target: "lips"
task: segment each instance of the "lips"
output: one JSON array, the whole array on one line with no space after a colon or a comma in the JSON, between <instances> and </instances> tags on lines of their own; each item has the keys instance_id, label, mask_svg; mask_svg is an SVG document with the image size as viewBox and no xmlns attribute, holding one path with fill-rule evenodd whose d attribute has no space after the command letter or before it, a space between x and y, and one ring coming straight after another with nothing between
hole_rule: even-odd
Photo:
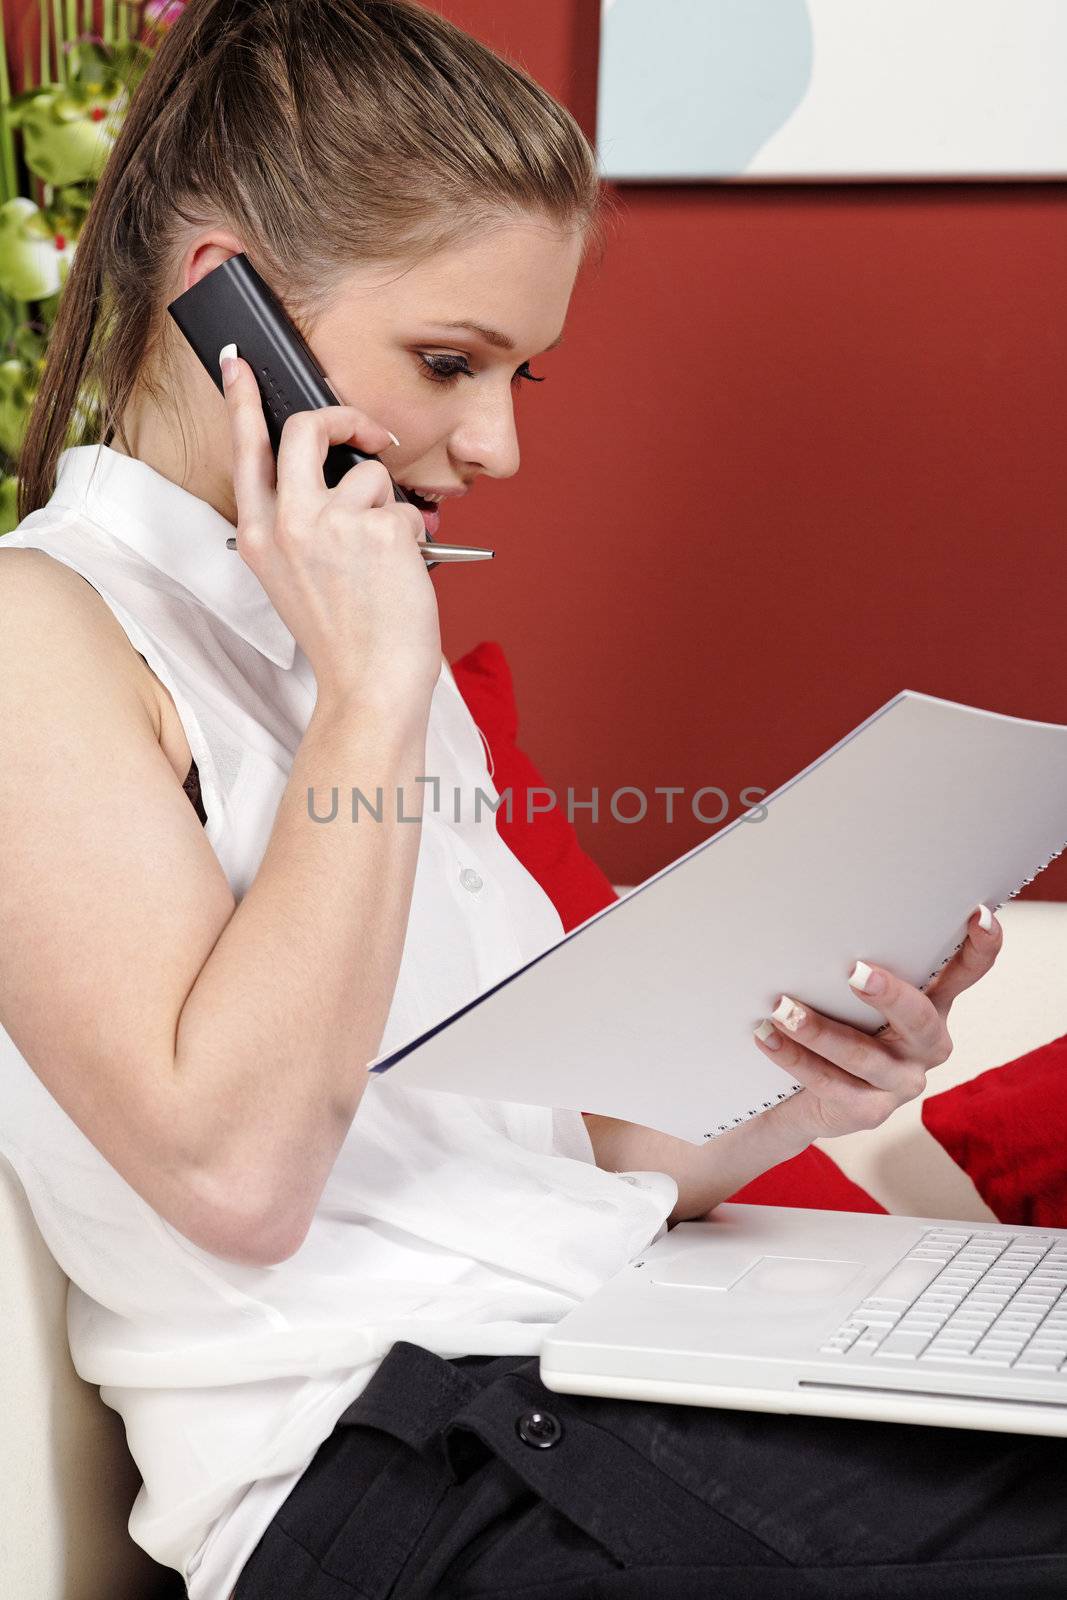
<instances>
[{"instance_id":1,"label":"lips","mask_svg":"<svg viewBox=\"0 0 1067 1600\"><path fill-rule=\"evenodd\" d=\"M436 502L430 500L423 496L417 491L409 486L400 483L400 487L411 502L415 504L419 509L436 509Z\"/></svg>"},{"instance_id":2,"label":"lips","mask_svg":"<svg viewBox=\"0 0 1067 1600\"><path fill-rule=\"evenodd\" d=\"M440 512L437 504L426 499L419 495L417 491L405 485L400 485L410 502L415 505L422 515L427 534L431 540L436 537L440 526Z\"/></svg>"},{"instance_id":3,"label":"lips","mask_svg":"<svg viewBox=\"0 0 1067 1600\"><path fill-rule=\"evenodd\" d=\"M421 504L429 503L435 505L445 500L459 498L469 493L469 485L462 485L443 488L436 486L428 486L420 490L408 484L400 483L399 486Z\"/></svg>"}]
</instances>

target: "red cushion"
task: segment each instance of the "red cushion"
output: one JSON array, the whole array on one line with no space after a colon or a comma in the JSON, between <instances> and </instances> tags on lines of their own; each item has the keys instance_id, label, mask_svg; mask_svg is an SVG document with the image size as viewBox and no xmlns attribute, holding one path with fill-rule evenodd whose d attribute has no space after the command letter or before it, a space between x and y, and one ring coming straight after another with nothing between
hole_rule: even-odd
<instances>
[{"instance_id":1,"label":"red cushion","mask_svg":"<svg viewBox=\"0 0 1067 1600\"><path fill-rule=\"evenodd\" d=\"M797 1156L766 1171L729 1198L734 1202L856 1212L885 1213L885 1208L850 1179L821 1148L812 1145Z\"/></svg>"},{"instance_id":2,"label":"red cushion","mask_svg":"<svg viewBox=\"0 0 1067 1600\"><path fill-rule=\"evenodd\" d=\"M496 813L497 830L511 851L551 899L567 932L618 898L609 879L581 847L574 828L559 805L537 813L527 822L526 790L547 785L528 756L517 746L518 716L510 670L499 642L483 642L451 666L458 688L489 748L493 783L499 795L512 790L511 821L502 806ZM821 1209L880 1212L885 1209L847 1178L826 1153L814 1147L763 1174L731 1198L751 1204L774 1204ZM543 804L546 796L536 796L537 804Z\"/></svg>"},{"instance_id":3,"label":"red cushion","mask_svg":"<svg viewBox=\"0 0 1067 1600\"><path fill-rule=\"evenodd\" d=\"M924 1125L972 1180L979 1193L1000 1221L1042 1227L1067 1227L1067 1039L1067 1034L1009 1063L923 1101L922 1114Z\"/></svg>"},{"instance_id":4,"label":"red cushion","mask_svg":"<svg viewBox=\"0 0 1067 1600\"><path fill-rule=\"evenodd\" d=\"M490 750L493 783L499 795L511 788L511 821L504 806L495 814L499 835L553 901L566 933L618 898L609 879L582 848L564 805L556 804L549 810L537 810L527 821L527 789L547 786L527 754L516 744L518 719L511 673L500 644L484 641L451 666L459 689ZM549 796L536 795L532 804L544 807Z\"/></svg>"}]
</instances>

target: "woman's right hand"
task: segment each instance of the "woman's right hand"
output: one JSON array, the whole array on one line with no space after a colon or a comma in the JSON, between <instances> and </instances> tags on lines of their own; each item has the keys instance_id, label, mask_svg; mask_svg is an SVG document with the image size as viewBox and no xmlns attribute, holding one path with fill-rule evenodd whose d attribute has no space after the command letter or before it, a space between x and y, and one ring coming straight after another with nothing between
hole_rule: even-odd
<instances>
[{"instance_id":1,"label":"woman's right hand","mask_svg":"<svg viewBox=\"0 0 1067 1600\"><path fill-rule=\"evenodd\" d=\"M256 576L313 667L320 697L327 693L372 697L390 706L427 707L441 669L442 653L436 595L417 542L425 536L425 525L417 508L395 501L391 476L379 461L357 463L333 489L325 485L322 468L329 445L347 442L373 454L390 444L389 431L357 409L343 404L294 414L284 423L276 465L258 388L250 364L238 357L230 379L223 379L231 432L238 552Z\"/></svg>"}]
</instances>

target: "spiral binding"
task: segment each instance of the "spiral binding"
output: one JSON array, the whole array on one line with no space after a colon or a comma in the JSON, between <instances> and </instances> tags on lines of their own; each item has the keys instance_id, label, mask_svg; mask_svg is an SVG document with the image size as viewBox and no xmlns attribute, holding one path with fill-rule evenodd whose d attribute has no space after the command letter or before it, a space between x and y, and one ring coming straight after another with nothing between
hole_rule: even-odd
<instances>
[{"instance_id":1,"label":"spiral binding","mask_svg":"<svg viewBox=\"0 0 1067 1600\"><path fill-rule=\"evenodd\" d=\"M709 1140L715 1138L720 1134L746 1122L764 1110L772 1108L775 1104L786 1099L799 1092L804 1085L794 1084L789 1090L776 1093L774 1099L762 1101L758 1107L748 1110L744 1115L733 1118L723 1124L719 1124L714 1132L704 1133L704 1139Z\"/></svg>"},{"instance_id":2,"label":"spiral binding","mask_svg":"<svg viewBox=\"0 0 1067 1600\"><path fill-rule=\"evenodd\" d=\"M800 1091L802 1085L796 1084L789 1090L777 1093L774 1100L765 1100L756 1108L751 1109L741 1116L733 1118L722 1124L717 1125L715 1131L704 1134L704 1140L711 1140L739 1125L743 1124L764 1110ZM1006 898L990 908L995 912L1016 898L1021 891L1031 883L1067 850L1067 840L1064 845L1054 852L1031 874L1025 878ZM924 991L943 968L966 942L966 933L920 987ZM887 1021L875 1032L874 1038L889 1026Z\"/></svg>"},{"instance_id":3,"label":"spiral binding","mask_svg":"<svg viewBox=\"0 0 1067 1600\"><path fill-rule=\"evenodd\" d=\"M1067 841L1065 844L1051 854L1035 871L1025 878L1006 898L990 908L994 913L1013 900L1044 871L1067 850ZM966 934L962 938L920 987L924 991L943 968L966 942Z\"/></svg>"}]
</instances>

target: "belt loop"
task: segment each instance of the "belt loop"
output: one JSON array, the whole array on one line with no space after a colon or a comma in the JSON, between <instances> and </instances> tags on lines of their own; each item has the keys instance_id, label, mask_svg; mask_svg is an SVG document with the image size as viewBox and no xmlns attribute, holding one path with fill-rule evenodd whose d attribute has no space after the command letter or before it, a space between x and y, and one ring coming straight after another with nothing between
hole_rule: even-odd
<instances>
[{"instance_id":1,"label":"belt loop","mask_svg":"<svg viewBox=\"0 0 1067 1600\"><path fill-rule=\"evenodd\" d=\"M460 1410L480 1394L482 1385L464 1371L464 1365L501 1363L513 1367L521 1357L466 1357L450 1360L403 1339L393 1343L363 1391L339 1416L337 1426L366 1425L383 1431L419 1450Z\"/></svg>"}]
</instances>

